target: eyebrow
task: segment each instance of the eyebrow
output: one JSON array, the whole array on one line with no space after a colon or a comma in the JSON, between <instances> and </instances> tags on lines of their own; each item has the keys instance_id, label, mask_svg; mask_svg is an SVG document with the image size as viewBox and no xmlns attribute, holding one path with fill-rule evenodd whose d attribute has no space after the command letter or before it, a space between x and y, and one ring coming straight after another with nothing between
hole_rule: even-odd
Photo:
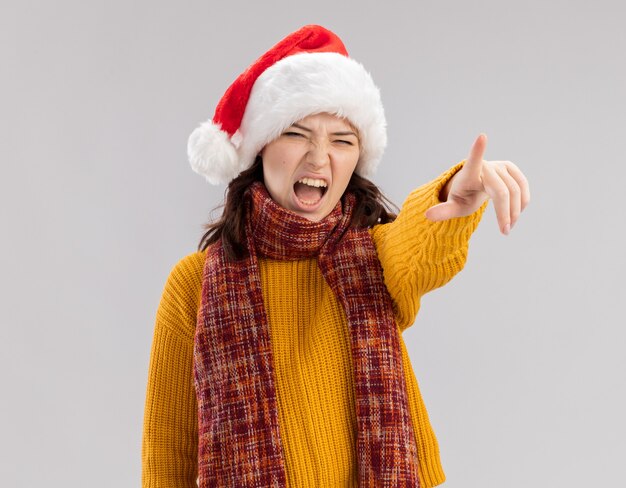
<instances>
[{"instance_id":1,"label":"eyebrow","mask_svg":"<svg viewBox=\"0 0 626 488\"><path fill-rule=\"evenodd\" d=\"M331 134L334 135L339 136L352 135L358 138L356 134L352 131L345 131L341 132L335 132ZM312 130L296 123L295 122L292 126L308 132L312 132Z\"/></svg>"}]
</instances>

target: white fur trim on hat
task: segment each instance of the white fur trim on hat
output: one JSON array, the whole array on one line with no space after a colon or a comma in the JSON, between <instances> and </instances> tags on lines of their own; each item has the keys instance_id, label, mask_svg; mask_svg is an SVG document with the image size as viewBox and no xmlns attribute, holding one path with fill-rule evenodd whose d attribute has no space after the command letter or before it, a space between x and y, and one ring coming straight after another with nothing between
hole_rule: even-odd
<instances>
[{"instance_id":1,"label":"white fur trim on hat","mask_svg":"<svg viewBox=\"0 0 626 488\"><path fill-rule=\"evenodd\" d=\"M305 53L287 57L277 62L260 75L253 87L240 128L242 140L238 153L244 167L249 167L262 148L277 137L292 124L311 114L327 112L346 118L358 129L362 145L356 172L365 177L371 176L377 167L387 142L385 116L379 92L370 75L361 64L352 59L337 53Z\"/></svg>"}]
</instances>

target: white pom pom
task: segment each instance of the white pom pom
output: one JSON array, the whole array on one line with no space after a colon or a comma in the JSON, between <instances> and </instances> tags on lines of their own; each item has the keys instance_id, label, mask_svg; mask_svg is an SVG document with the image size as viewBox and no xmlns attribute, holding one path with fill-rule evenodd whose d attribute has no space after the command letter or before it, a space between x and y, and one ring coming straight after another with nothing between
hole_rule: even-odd
<instances>
[{"instance_id":1,"label":"white pom pom","mask_svg":"<svg viewBox=\"0 0 626 488\"><path fill-rule=\"evenodd\" d=\"M231 142L228 134L221 130L220 126L209 120L203 123L193 131L188 140L187 153L192 169L197 173L204 176L209 183L215 185L229 182L240 173L239 157L235 148Z\"/></svg>"}]
</instances>

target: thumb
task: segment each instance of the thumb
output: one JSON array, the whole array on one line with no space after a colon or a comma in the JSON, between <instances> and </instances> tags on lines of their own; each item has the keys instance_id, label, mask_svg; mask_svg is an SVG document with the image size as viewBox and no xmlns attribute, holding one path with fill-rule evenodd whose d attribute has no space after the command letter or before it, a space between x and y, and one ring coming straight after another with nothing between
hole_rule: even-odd
<instances>
[{"instance_id":1,"label":"thumb","mask_svg":"<svg viewBox=\"0 0 626 488\"><path fill-rule=\"evenodd\" d=\"M429 208L425 213L426 218L432 221L441 221L450 219L456 217L458 213L457 204L451 201L440 203Z\"/></svg>"}]
</instances>

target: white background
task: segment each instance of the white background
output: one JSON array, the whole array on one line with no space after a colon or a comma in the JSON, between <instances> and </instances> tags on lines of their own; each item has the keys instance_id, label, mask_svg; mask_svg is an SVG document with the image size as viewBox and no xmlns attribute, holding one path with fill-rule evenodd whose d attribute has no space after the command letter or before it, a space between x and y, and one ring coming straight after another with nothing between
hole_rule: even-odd
<instances>
[{"instance_id":1,"label":"white background","mask_svg":"<svg viewBox=\"0 0 626 488\"><path fill-rule=\"evenodd\" d=\"M177 261L195 250L211 209L220 203L225 187L212 187L191 170L186 158L187 137L200 122L211 117L221 94L242 70L284 36L305 24L318 23L338 33L353 57L364 64L380 87L389 125L389 145L374 181L398 204L413 190L464 158L480 131L489 136L485 159L515 161L531 182L532 202L508 237L499 234L492 203L471 241L467 266L451 283L425 297L416 322L404 335L440 447L448 488L619 486L623 481L626 435L624 300L624 195L626 122L625 9L623 2L541 1L282 2L136 1L24 1L3 2L0 14L0 162L0 306L0 440L0 481L8 487L128 487L140 485L142 424L148 363L156 310L167 275Z\"/></svg>"}]
</instances>

